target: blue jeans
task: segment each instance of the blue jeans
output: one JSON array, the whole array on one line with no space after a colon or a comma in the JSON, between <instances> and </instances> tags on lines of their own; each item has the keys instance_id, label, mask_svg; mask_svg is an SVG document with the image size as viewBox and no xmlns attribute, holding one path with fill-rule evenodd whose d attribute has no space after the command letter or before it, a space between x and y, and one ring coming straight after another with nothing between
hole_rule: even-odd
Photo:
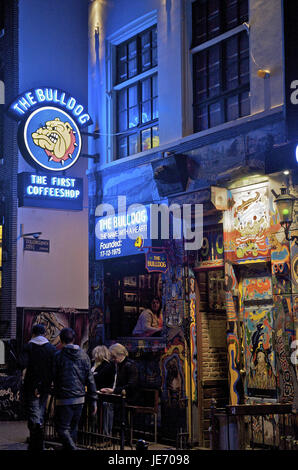
<instances>
[{"instance_id":1,"label":"blue jeans","mask_svg":"<svg viewBox=\"0 0 298 470\"><path fill-rule=\"evenodd\" d=\"M114 413L114 407L112 403L104 402L103 403L103 434L107 436L111 436L112 434L113 421Z\"/></svg>"},{"instance_id":2,"label":"blue jeans","mask_svg":"<svg viewBox=\"0 0 298 470\"><path fill-rule=\"evenodd\" d=\"M28 428L30 432L30 437L28 449L34 451L43 450L44 446L43 438L43 428L45 412L48 398L48 394L41 394L40 397L31 396L27 398L27 402Z\"/></svg>"},{"instance_id":3,"label":"blue jeans","mask_svg":"<svg viewBox=\"0 0 298 470\"><path fill-rule=\"evenodd\" d=\"M56 405L55 417L56 429L58 435L61 440L64 450L77 450L75 443L76 442L78 427L81 415L83 408L84 404L78 404L74 405Z\"/></svg>"}]
</instances>

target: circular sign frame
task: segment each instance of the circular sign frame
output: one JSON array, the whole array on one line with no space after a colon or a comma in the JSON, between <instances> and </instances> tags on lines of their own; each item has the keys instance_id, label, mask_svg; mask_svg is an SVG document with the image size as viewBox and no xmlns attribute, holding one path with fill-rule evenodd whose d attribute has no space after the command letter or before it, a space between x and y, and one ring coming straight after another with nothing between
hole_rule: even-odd
<instances>
[{"instance_id":1,"label":"circular sign frame","mask_svg":"<svg viewBox=\"0 0 298 470\"><path fill-rule=\"evenodd\" d=\"M69 169L79 158L82 145L81 133L77 124L72 116L64 110L59 107L51 106L43 106L34 110L22 123L19 127L18 136L19 146L22 154L29 164L38 167L51 171L61 171Z\"/></svg>"}]
</instances>

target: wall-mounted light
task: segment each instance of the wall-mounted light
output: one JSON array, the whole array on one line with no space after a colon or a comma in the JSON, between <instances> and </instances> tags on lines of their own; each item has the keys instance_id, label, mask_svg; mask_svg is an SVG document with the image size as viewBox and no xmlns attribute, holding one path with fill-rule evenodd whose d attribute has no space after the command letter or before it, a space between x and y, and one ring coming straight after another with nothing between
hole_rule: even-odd
<instances>
[{"instance_id":1,"label":"wall-mounted light","mask_svg":"<svg viewBox=\"0 0 298 470\"><path fill-rule=\"evenodd\" d=\"M298 236L294 235L290 237L289 236L290 227L293 221L293 211L295 202L297 198L291 194L288 188L281 188L281 192L278 196L273 189L272 192L276 198L274 202L275 202L280 219L280 223L283 228L285 232L286 239L289 241L295 240L295 242L298 246Z\"/></svg>"},{"instance_id":2,"label":"wall-mounted light","mask_svg":"<svg viewBox=\"0 0 298 470\"><path fill-rule=\"evenodd\" d=\"M20 238L22 238L31 236L36 239L38 239L42 234L43 233L39 231L27 233L23 233L23 224L20 224Z\"/></svg>"},{"instance_id":3,"label":"wall-mounted light","mask_svg":"<svg viewBox=\"0 0 298 470\"><path fill-rule=\"evenodd\" d=\"M270 76L270 71L268 70L262 69L258 69L257 74L259 78L264 78L262 79L269 78Z\"/></svg>"}]
</instances>

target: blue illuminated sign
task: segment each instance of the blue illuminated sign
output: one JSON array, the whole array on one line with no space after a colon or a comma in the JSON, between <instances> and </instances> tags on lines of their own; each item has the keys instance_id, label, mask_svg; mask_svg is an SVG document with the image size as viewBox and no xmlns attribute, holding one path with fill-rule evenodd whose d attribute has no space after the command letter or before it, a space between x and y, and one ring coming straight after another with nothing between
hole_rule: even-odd
<instances>
[{"instance_id":1,"label":"blue illuminated sign","mask_svg":"<svg viewBox=\"0 0 298 470\"><path fill-rule=\"evenodd\" d=\"M83 210L83 179L81 178L67 176L56 176L41 174L35 174L27 172L18 174L18 192L19 206L37 207L74 210Z\"/></svg>"},{"instance_id":2,"label":"blue illuminated sign","mask_svg":"<svg viewBox=\"0 0 298 470\"><path fill-rule=\"evenodd\" d=\"M15 119L20 122L18 133L18 143L23 156L31 165L39 167L52 171L59 171L68 169L76 162L79 157L81 149L81 134L80 129L91 124L92 120L82 104L69 94L64 91L47 87L33 89L25 92L16 99L8 108L8 113Z\"/></svg>"},{"instance_id":3,"label":"blue illuminated sign","mask_svg":"<svg viewBox=\"0 0 298 470\"><path fill-rule=\"evenodd\" d=\"M138 254L143 246L150 245L152 241L147 238L150 231L150 222L149 217L150 211L149 207L143 207L142 209L131 212L127 214L117 214L113 216L101 217L96 217L95 240L95 256L96 260L101 260Z\"/></svg>"}]
</instances>

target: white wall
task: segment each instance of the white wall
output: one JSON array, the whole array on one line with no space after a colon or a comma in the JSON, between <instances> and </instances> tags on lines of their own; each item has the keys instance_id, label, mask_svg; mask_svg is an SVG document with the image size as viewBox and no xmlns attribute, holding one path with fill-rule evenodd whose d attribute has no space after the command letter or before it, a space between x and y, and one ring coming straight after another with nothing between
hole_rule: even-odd
<instances>
[{"instance_id":1,"label":"white wall","mask_svg":"<svg viewBox=\"0 0 298 470\"><path fill-rule=\"evenodd\" d=\"M44 253L23 251L23 238L17 237L17 307L45 307L88 308L88 204L86 171L88 164L86 159L81 157L70 169L65 172L66 176L84 177L84 211L67 211L47 209L18 208L18 236L23 223L23 233L42 231L41 239L50 240L50 253ZM20 0L19 5L20 28L19 45L19 92L39 86L56 87L65 90L84 104L88 105L88 68L88 32L88 8L86 0L70 0L56 1ZM34 171L19 155L19 171ZM84 146L81 153L87 153L87 140L83 137Z\"/></svg>"}]
</instances>

